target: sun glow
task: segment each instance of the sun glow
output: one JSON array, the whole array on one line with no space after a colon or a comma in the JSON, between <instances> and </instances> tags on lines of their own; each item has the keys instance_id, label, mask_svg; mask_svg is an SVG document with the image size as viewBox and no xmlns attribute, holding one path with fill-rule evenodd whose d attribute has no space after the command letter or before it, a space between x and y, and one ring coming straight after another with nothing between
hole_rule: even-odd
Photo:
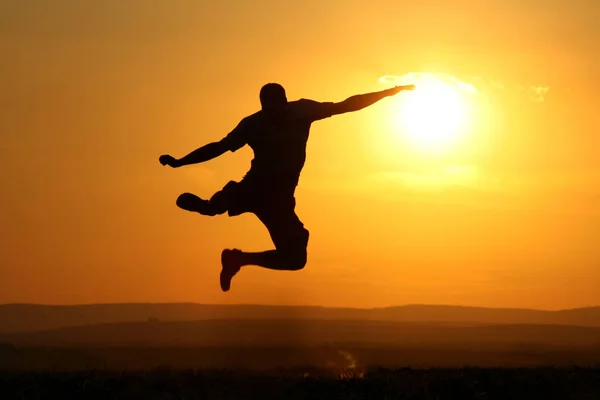
<instances>
[{"instance_id":1,"label":"sun glow","mask_svg":"<svg viewBox=\"0 0 600 400\"><path fill-rule=\"evenodd\" d=\"M476 91L473 87L452 79L443 79L433 74L420 74L407 77L407 81L416 84L416 90L407 93L399 99L392 115L394 128L411 146L424 151L446 151L463 139L470 124L470 109L468 101L464 95Z\"/></svg>"}]
</instances>

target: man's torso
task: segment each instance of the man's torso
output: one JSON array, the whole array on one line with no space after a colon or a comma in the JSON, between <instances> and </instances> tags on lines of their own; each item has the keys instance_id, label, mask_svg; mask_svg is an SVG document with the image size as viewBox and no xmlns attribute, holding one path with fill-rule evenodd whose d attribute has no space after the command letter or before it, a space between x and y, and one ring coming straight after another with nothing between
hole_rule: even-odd
<instances>
[{"instance_id":1,"label":"man's torso","mask_svg":"<svg viewBox=\"0 0 600 400\"><path fill-rule=\"evenodd\" d=\"M304 116L302 100L288 103L288 111L285 117L277 123L270 121L260 112L248 117L249 131L247 142L254 152L254 158L246 178L254 180L296 187L306 159L306 148L312 121Z\"/></svg>"}]
</instances>

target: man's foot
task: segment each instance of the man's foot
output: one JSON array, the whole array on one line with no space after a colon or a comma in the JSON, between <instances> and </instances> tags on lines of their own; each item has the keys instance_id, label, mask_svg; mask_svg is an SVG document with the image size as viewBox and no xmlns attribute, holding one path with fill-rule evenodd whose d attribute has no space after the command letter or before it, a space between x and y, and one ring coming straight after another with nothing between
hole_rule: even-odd
<instances>
[{"instance_id":1,"label":"man's foot","mask_svg":"<svg viewBox=\"0 0 600 400\"><path fill-rule=\"evenodd\" d=\"M193 194L189 193L183 193L178 197L176 202L177 206L185 210L193 212L197 212L204 215L213 215L211 208L209 204L208 200L204 200Z\"/></svg>"},{"instance_id":2,"label":"man's foot","mask_svg":"<svg viewBox=\"0 0 600 400\"><path fill-rule=\"evenodd\" d=\"M243 264L241 259L242 253L239 249L226 249L222 251L221 258L222 269L220 275L220 284L222 291L227 292L230 288L232 278L237 274L241 268Z\"/></svg>"}]
</instances>

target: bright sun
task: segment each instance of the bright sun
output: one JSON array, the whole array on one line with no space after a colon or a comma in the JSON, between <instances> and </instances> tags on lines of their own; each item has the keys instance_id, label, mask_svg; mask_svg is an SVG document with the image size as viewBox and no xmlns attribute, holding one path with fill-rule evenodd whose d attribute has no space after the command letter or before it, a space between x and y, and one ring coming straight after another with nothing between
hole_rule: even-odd
<instances>
[{"instance_id":1,"label":"bright sun","mask_svg":"<svg viewBox=\"0 0 600 400\"><path fill-rule=\"evenodd\" d=\"M413 81L416 86L415 90L403 94L398 106L398 111L394 115L394 124L400 128L400 132L407 137L410 144L427 151L438 151L447 149L458 141L466 128L467 119L467 104L461 95L460 88L453 82L445 82L432 75L425 75Z\"/></svg>"}]
</instances>

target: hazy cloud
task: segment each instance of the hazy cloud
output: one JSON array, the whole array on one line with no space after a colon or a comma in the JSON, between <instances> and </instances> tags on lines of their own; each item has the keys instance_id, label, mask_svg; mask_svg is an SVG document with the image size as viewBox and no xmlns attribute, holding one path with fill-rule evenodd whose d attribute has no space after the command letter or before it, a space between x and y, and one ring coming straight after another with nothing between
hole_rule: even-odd
<instances>
[{"instance_id":1,"label":"hazy cloud","mask_svg":"<svg viewBox=\"0 0 600 400\"><path fill-rule=\"evenodd\" d=\"M410 72L403 75L385 75L380 78L379 81L387 85L404 85L424 83L434 81L436 81L456 87L460 91L472 94L477 94L478 92L477 88L470 83L462 81L450 75L441 73L417 72Z\"/></svg>"},{"instance_id":2,"label":"hazy cloud","mask_svg":"<svg viewBox=\"0 0 600 400\"><path fill-rule=\"evenodd\" d=\"M183 174L190 183L198 188L204 188L208 186L212 186L220 184L221 182L214 170L206 166L198 166L193 169L188 169L182 168L181 170Z\"/></svg>"},{"instance_id":3,"label":"hazy cloud","mask_svg":"<svg viewBox=\"0 0 600 400\"><path fill-rule=\"evenodd\" d=\"M535 102L542 102L545 100L547 92L551 89L547 86L539 85L528 85L530 86L518 85L511 86L497 81L487 81L482 78L478 78L480 88L484 85L488 88L493 90L504 91L509 91L522 94L529 97L529 99Z\"/></svg>"},{"instance_id":4,"label":"hazy cloud","mask_svg":"<svg viewBox=\"0 0 600 400\"><path fill-rule=\"evenodd\" d=\"M529 88L529 92L533 100L537 102L543 102L545 98L546 93L549 91L549 87L545 86L532 86Z\"/></svg>"},{"instance_id":5,"label":"hazy cloud","mask_svg":"<svg viewBox=\"0 0 600 400\"><path fill-rule=\"evenodd\" d=\"M461 92L475 95L481 92L490 91L510 91L527 96L534 102L543 102L549 90L549 86L539 85L510 85L494 80L489 80L479 76L472 77L469 82L462 80L450 75L442 73L418 72L411 72L401 75L384 75L378 80L382 83L388 85L403 85L414 84L418 87L420 83L435 81L453 86Z\"/></svg>"}]
</instances>

